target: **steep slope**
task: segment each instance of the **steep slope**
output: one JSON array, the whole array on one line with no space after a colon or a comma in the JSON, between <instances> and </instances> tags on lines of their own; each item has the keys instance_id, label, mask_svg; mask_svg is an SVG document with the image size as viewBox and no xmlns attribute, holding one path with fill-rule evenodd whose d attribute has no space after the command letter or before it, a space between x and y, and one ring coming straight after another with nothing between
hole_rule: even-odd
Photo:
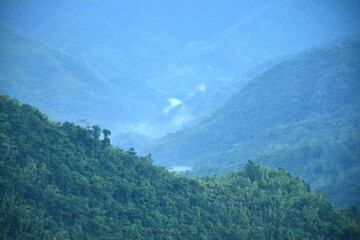
<instances>
[{"instance_id":1,"label":"steep slope","mask_svg":"<svg viewBox=\"0 0 360 240\"><path fill-rule=\"evenodd\" d=\"M344 1L328 0L313 1L289 0L224 1L220 2L215 0L190 2L157 0L145 1L123 1L119 2L94 0L88 1L63 1L54 3L43 0L32 3L25 1L17 2L4 0L1 4L0 19L5 22L73 56L95 72L98 77L113 78L123 77L144 80L151 86L170 92L193 93L200 84L211 85L234 78L249 68L258 64L277 57L294 53L325 40L346 35L358 31L360 27L359 11L360 1L344 0Z\"/></svg>"},{"instance_id":2,"label":"steep slope","mask_svg":"<svg viewBox=\"0 0 360 240\"><path fill-rule=\"evenodd\" d=\"M2 60L0 64L0 90L4 93L11 94L25 102L33 103L46 110L55 118L60 120L64 120L64 112L72 120L89 117L92 111L99 111L102 102L101 99L89 86L94 85L99 85L99 80L78 63L71 58L54 49L49 48L40 42L32 39L4 25L0 25L0 55Z\"/></svg>"},{"instance_id":3,"label":"steep slope","mask_svg":"<svg viewBox=\"0 0 360 240\"><path fill-rule=\"evenodd\" d=\"M325 190L333 196L333 201L337 204L348 204L359 203L359 167L360 161L359 136L360 128L359 124L360 116L360 62L359 58L360 43L354 42L328 49L311 49L277 65L262 73L248 83L225 105L199 124L193 127L165 137L156 144L148 149L160 163L170 166L179 165L194 165L198 170L207 172L204 167L216 168L208 171L237 169L250 158L271 166L282 166L294 173L301 176L315 188Z\"/></svg>"},{"instance_id":4,"label":"steep slope","mask_svg":"<svg viewBox=\"0 0 360 240\"><path fill-rule=\"evenodd\" d=\"M355 206L340 211L332 206L321 192L312 191L300 178L295 177L281 169L270 170L250 162L242 172L237 172L224 178L208 176L200 180L182 177L169 172L165 168L153 165L151 157L138 157L132 149L126 152L121 149L111 146L105 129L103 140L98 140L102 130L96 125L92 129L79 127L70 122L60 123L51 122L37 109L0 95L0 239L7 239L133 239L158 239L287 239L358 239L360 235L360 217Z\"/></svg>"},{"instance_id":5,"label":"steep slope","mask_svg":"<svg viewBox=\"0 0 360 240\"><path fill-rule=\"evenodd\" d=\"M0 20L53 47L64 52L79 61L99 79L112 82L105 87L103 96L109 96L120 99L114 103L110 101L102 106L114 106L101 115L112 114L123 118L115 119L108 118L104 124L115 123L111 128L118 133L118 129L136 130L139 134L154 138L192 123L193 118L197 120L224 103L234 90L230 81L236 77L244 78L243 73L250 68L264 62L281 56L295 53L322 41L347 35L360 30L359 10L360 1L345 0L341 1L333 0L304 1L300 0L263 0L219 1L215 0L201 1L173 1L159 0L121 1L99 0L55 1L39 0L34 2L3 0L0 4ZM155 98L135 99L121 91L123 82L138 86L148 86L150 92L157 92L161 99ZM162 115L162 109L166 107L168 98L177 98L184 103L191 103L172 118ZM196 91L203 86L211 93L203 95ZM136 122L145 113L146 119ZM154 129L155 133L149 136L149 129ZM206 105L198 105L202 100L207 101ZM133 95L140 95L135 87ZM217 85L223 87L219 93ZM133 105L132 109L124 106Z\"/></svg>"},{"instance_id":6,"label":"steep slope","mask_svg":"<svg viewBox=\"0 0 360 240\"><path fill-rule=\"evenodd\" d=\"M0 91L18 98L22 101L36 105L47 111L52 119L76 121L80 119L86 119L91 122L98 122L107 127L111 127L119 131L124 130L129 122L136 123L142 119L149 119L156 113L161 113L162 108L166 107L168 96L149 87L146 83L122 78L104 80L97 77L79 62L67 55L42 43L16 31L5 25L0 25L0 55L2 60L0 64Z\"/></svg>"},{"instance_id":7,"label":"steep slope","mask_svg":"<svg viewBox=\"0 0 360 240\"><path fill-rule=\"evenodd\" d=\"M240 76L228 81L222 82L214 86L208 87L205 85L200 85L197 92L189 97L184 101L184 107L187 111L193 118L188 126L198 122L209 115L215 110L219 108L223 105L235 94L250 80L260 73L264 71L274 65L283 61L288 58L284 57L273 59L248 70L240 75Z\"/></svg>"},{"instance_id":8,"label":"steep slope","mask_svg":"<svg viewBox=\"0 0 360 240\"><path fill-rule=\"evenodd\" d=\"M234 10L234 3L222 4L215 1L210 1L206 3L198 2L140 1L136 2L130 1L115 2L94 0L90 1L63 1L59 3L51 3L42 0L35 3L3 1L0 16L3 21L80 59L102 77L113 78L121 76L140 78L144 78L148 72L154 69L164 68L167 62L180 54L175 50L180 50L189 38L196 39L207 38L209 34L214 34L223 29L232 22L236 15L244 15L263 1L255 1L251 4L243 4L241 13ZM209 20L216 18L219 20L208 25ZM33 17L33 12L37 12L37 18ZM220 9L224 12L219 14Z\"/></svg>"}]
</instances>

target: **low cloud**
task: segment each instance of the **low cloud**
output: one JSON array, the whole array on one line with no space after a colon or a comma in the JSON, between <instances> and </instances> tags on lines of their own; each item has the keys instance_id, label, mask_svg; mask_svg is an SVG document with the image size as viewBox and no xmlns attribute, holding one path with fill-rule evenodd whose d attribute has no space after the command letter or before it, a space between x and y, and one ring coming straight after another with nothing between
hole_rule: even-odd
<instances>
[{"instance_id":1,"label":"low cloud","mask_svg":"<svg viewBox=\"0 0 360 240\"><path fill-rule=\"evenodd\" d=\"M163 112L166 116L167 115L176 107L182 104L182 101L178 99L174 98L169 98L168 100L169 104L165 109L164 107Z\"/></svg>"},{"instance_id":2,"label":"low cloud","mask_svg":"<svg viewBox=\"0 0 360 240\"><path fill-rule=\"evenodd\" d=\"M204 84L202 84L197 87L197 91L204 92L206 91L206 85Z\"/></svg>"}]
</instances>

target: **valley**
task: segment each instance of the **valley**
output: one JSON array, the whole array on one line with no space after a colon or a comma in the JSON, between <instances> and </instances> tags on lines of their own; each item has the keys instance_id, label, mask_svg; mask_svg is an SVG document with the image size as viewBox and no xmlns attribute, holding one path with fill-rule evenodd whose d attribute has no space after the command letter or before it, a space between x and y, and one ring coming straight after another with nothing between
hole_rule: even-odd
<instances>
[{"instance_id":1,"label":"valley","mask_svg":"<svg viewBox=\"0 0 360 240\"><path fill-rule=\"evenodd\" d=\"M283 0L168 1L164 0L75 0L52 1L44 0L0 0L0 239L157 239L360 239L360 57L360 0L319 0L315 1Z\"/></svg>"}]
</instances>

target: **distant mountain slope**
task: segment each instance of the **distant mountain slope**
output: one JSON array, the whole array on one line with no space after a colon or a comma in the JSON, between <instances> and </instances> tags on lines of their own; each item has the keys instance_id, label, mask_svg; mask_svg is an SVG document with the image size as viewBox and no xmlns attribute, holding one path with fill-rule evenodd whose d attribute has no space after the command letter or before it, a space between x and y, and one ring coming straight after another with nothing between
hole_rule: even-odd
<instances>
[{"instance_id":1,"label":"distant mountain slope","mask_svg":"<svg viewBox=\"0 0 360 240\"><path fill-rule=\"evenodd\" d=\"M53 119L62 120L68 119L74 121L81 119L86 119L91 122L98 122L106 126L120 131L126 129L124 125L130 122L135 124L143 119L149 119L156 113L161 114L162 108L166 107L168 96L151 88L144 82L131 80L124 78L101 80L79 62L67 55L11 28L2 24L0 28L0 55L1 59L0 66L0 91L18 98L22 101L36 105L47 111Z\"/></svg>"},{"instance_id":2,"label":"distant mountain slope","mask_svg":"<svg viewBox=\"0 0 360 240\"><path fill-rule=\"evenodd\" d=\"M54 119L63 120L66 115L69 119L76 120L80 118L94 118L94 112L102 112L101 107L104 103L103 99L94 90L91 86L100 86L101 82L91 73L79 63L68 56L39 42L4 25L0 25L0 54L1 58L0 67L0 91L7 94L11 94L25 102L35 104L48 112Z\"/></svg>"},{"instance_id":3,"label":"distant mountain slope","mask_svg":"<svg viewBox=\"0 0 360 240\"><path fill-rule=\"evenodd\" d=\"M228 81L222 82L213 86L209 87L202 85L194 95L192 95L185 100L184 104L187 110L193 117L191 124L196 123L209 115L215 110L219 108L223 105L230 99L232 95L236 94L247 82L253 78L258 74L264 71L274 65L283 61L287 57L280 57L282 58L277 58L258 65L241 74L240 76Z\"/></svg>"},{"instance_id":4,"label":"distant mountain slope","mask_svg":"<svg viewBox=\"0 0 360 240\"><path fill-rule=\"evenodd\" d=\"M243 171L234 173L226 177L207 176L202 179L186 178L170 172L163 167L153 165L151 156L138 157L132 149L127 151L111 146L105 130L103 140L99 140L101 133L99 126L84 128L69 122L59 123L52 122L36 108L1 95L0 104L0 238L33 240L42 239L98 239L111 240L120 239L145 240L186 239L190 240L269 239L358 239L360 235L360 217L356 206L340 210L331 205L322 192L312 191L304 181L281 169L270 169L249 162Z\"/></svg>"},{"instance_id":5,"label":"distant mountain slope","mask_svg":"<svg viewBox=\"0 0 360 240\"><path fill-rule=\"evenodd\" d=\"M295 53L327 39L340 37L360 30L360 19L359 15L360 1L346 0L341 1L331 0L306 1L298 0L272 0L236 1L228 0L220 2L215 0L201 1L168 1L164 0L116 1L91 0L52 2L41 0L32 3L25 1L11 1L5 0L1 3L0 20L67 53L81 61L99 77L112 78L124 77L146 81L151 86L168 92L185 93L193 93L200 84L210 86L234 78L251 67L280 56Z\"/></svg>"},{"instance_id":6,"label":"distant mountain slope","mask_svg":"<svg viewBox=\"0 0 360 240\"><path fill-rule=\"evenodd\" d=\"M327 191L333 198L333 202L339 205L359 204L360 180L359 176L360 162L360 94L360 43L350 42L341 46L328 49L310 49L265 71L246 84L230 101L196 126L165 137L148 149L159 163L169 166L180 165L193 165L198 172L229 171L239 168L249 159L271 166L282 166L293 173L301 176L315 188Z\"/></svg>"},{"instance_id":7,"label":"distant mountain slope","mask_svg":"<svg viewBox=\"0 0 360 240\"><path fill-rule=\"evenodd\" d=\"M292 0L240 0L174 1L160 0L120 1L102 0L24 1L2 0L0 4L0 20L21 31L69 55L78 61L100 80L112 82L104 90L102 97L108 96L119 99L115 102L110 101L102 106L113 106L101 115L114 114L106 119L106 124L112 121L114 132L119 128L127 129L130 134L135 130L141 135L153 138L191 124L193 119L198 120L223 104L236 89L231 81L235 78L245 79L244 72L268 60L295 53L325 40L345 36L360 30L360 0L320 0L314 1ZM174 119L161 113L169 98L177 98L184 104ZM144 95L136 93L137 88L132 89L131 95L121 92L123 83L137 86L150 88ZM160 96L155 98L134 98L130 96L153 96L153 92ZM117 121L113 116L122 116ZM131 104L134 108L125 108ZM99 91L99 86L92 86ZM207 91L199 93L198 89ZM142 121L137 120L142 117Z\"/></svg>"}]
</instances>

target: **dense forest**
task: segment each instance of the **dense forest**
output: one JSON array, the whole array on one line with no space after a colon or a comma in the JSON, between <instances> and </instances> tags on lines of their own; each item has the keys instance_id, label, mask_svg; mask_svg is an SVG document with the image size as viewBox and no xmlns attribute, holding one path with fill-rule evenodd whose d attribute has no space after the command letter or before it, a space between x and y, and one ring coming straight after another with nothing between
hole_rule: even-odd
<instances>
[{"instance_id":1,"label":"dense forest","mask_svg":"<svg viewBox=\"0 0 360 240\"><path fill-rule=\"evenodd\" d=\"M152 153L156 162L170 167L180 165L192 166L194 170L187 174L196 175L213 172L224 173L242 168L249 158L270 167L281 167L304 179L313 188L327 192L331 197L331 202L338 206L359 205L360 185L359 171L360 167L360 134L360 94L360 42L344 40L344 42L330 45L325 47L309 49L266 69L242 87L227 103L197 125L167 136L154 143L146 150Z\"/></svg>"},{"instance_id":2,"label":"dense forest","mask_svg":"<svg viewBox=\"0 0 360 240\"><path fill-rule=\"evenodd\" d=\"M2 95L0 101L0 239L214 239L360 239L360 217L356 206L339 210L329 203L326 194L313 190L300 178L292 175L281 168L271 169L249 161L243 170L220 178L215 175L206 175L200 178L190 178L177 175L163 167L154 165L151 156L139 157L134 149L125 150L111 145L109 137L111 132L96 125L83 127L67 122L62 123L49 120L48 116L31 106Z\"/></svg>"},{"instance_id":3,"label":"dense forest","mask_svg":"<svg viewBox=\"0 0 360 240\"><path fill-rule=\"evenodd\" d=\"M146 0L64 0L60 1L38 0L0 0L0 240L125 239L162 240L185 239L203 240L278 239L360 239L360 58L360 0L223 0L190 1Z\"/></svg>"}]
</instances>

